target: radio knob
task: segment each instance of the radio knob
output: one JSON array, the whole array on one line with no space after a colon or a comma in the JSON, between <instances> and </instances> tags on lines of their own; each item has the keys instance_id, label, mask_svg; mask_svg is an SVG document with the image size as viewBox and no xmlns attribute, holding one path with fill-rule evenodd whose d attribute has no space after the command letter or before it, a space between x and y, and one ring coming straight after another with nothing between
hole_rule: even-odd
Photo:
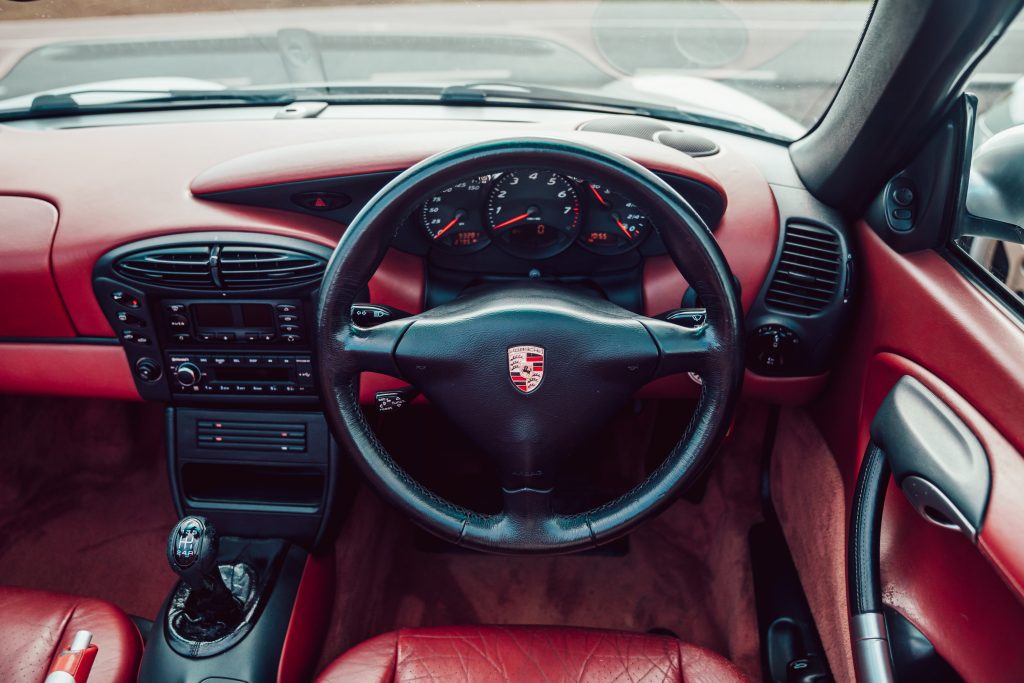
<instances>
[{"instance_id":1,"label":"radio knob","mask_svg":"<svg viewBox=\"0 0 1024 683\"><path fill-rule=\"evenodd\" d=\"M199 367L192 363L187 362L179 364L175 372L175 378L179 384L186 387L195 385L199 382L201 375L201 371Z\"/></svg>"}]
</instances>

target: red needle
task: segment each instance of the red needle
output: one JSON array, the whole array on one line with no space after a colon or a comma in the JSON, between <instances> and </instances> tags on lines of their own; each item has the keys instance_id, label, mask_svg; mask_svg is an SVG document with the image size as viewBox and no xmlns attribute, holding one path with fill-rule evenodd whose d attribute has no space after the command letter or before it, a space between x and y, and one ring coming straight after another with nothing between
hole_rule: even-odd
<instances>
[{"instance_id":1,"label":"red needle","mask_svg":"<svg viewBox=\"0 0 1024 683\"><path fill-rule=\"evenodd\" d=\"M456 224L462 217L463 215L460 211L455 217L434 236L435 240L439 238L446 232Z\"/></svg>"},{"instance_id":2,"label":"red needle","mask_svg":"<svg viewBox=\"0 0 1024 683\"><path fill-rule=\"evenodd\" d=\"M598 191L593 185L588 185L597 198L599 202L603 205L607 206L607 203Z\"/></svg>"},{"instance_id":3,"label":"red needle","mask_svg":"<svg viewBox=\"0 0 1024 683\"><path fill-rule=\"evenodd\" d=\"M628 239L633 240L633 235L629 232L628 228L624 225L622 221L616 217L613 217L615 221L618 226L624 233Z\"/></svg>"},{"instance_id":4,"label":"red needle","mask_svg":"<svg viewBox=\"0 0 1024 683\"><path fill-rule=\"evenodd\" d=\"M493 230L497 230L509 225L520 221L529 217L531 213L527 212L519 215L503 222L497 225L492 228Z\"/></svg>"}]
</instances>

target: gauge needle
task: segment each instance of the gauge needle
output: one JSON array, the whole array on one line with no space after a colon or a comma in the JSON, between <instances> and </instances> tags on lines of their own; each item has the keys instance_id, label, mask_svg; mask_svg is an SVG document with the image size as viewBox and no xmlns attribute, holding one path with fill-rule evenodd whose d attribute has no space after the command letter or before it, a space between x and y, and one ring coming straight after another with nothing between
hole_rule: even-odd
<instances>
[{"instance_id":1,"label":"gauge needle","mask_svg":"<svg viewBox=\"0 0 1024 683\"><path fill-rule=\"evenodd\" d=\"M525 219L531 216L531 212L526 212L503 222L497 225L492 228L493 230L497 230L507 226Z\"/></svg>"},{"instance_id":2,"label":"gauge needle","mask_svg":"<svg viewBox=\"0 0 1024 683\"><path fill-rule=\"evenodd\" d=\"M607 202L605 200L598 191L593 185L587 185L592 191L598 200L602 205L607 206Z\"/></svg>"},{"instance_id":3,"label":"gauge needle","mask_svg":"<svg viewBox=\"0 0 1024 683\"><path fill-rule=\"evenodd\" d=\"M437 233L434 237L435 240L439 238L447 232L451 228L460 221L465 214L461 212L456 213L455 217Z\"/></svg>"},{"instance_id":4,"label":"gauge needle","mask_svg":"<svg viewBox=\"0 0 1024 683\"><path fill-rule=\"evenodd\" d=\"M618 226L624 233L628 239L632 240L634 236L630 233L627 227L618 217L613 215L613 218Z\"/></svg>"}]
</instances>

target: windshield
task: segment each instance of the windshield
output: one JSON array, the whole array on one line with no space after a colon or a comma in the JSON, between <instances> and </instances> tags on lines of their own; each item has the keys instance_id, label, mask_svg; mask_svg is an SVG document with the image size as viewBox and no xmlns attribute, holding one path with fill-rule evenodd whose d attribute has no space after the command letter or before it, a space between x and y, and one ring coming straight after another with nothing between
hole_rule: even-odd
<instances>
[{"instance_id":1,"label":"windshield","mask_svg":"<svg viewBox=\"0 0 1024 683\"><path fill-rule=\"evenodd\" d=\"M27 115L129 102L153 105L195 99L211 106L246 100L246 95L260 93L265 103L348 95L346 101L372 101L398 91L408 101L440 95L452 86L478 88L490 95L479 100L519 100L584 108L606 104L628 112L656 116L693 115L689 119L787 140L798 138L825 112L845 73L871 9L868 2L719 2L715 0L603 0L552 2L373 2L258 0L95 0L79 3L58 0L0 1L0 114ZM511 83L518 87L510 93L495 87Z\"/></svg>"}]
</instances>

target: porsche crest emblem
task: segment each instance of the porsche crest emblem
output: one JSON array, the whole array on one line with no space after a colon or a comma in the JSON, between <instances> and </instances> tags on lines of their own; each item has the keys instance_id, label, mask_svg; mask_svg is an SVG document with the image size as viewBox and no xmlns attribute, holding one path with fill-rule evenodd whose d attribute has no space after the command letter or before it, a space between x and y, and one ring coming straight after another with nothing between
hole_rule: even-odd
<instances>
[{"instance_id":1,"label":"porsche crest emblem","mask_svg":"<svg viewBox=\"0 0 1024 683\"><path fill-rule=\"evenodd\" d=\"M508 348L508 355L509 376L514 386L525 395L531 393L537 389L541 383L544 372L544 360L545 350L540 346L523 345Z\"/></svg>"}]
</instances>

